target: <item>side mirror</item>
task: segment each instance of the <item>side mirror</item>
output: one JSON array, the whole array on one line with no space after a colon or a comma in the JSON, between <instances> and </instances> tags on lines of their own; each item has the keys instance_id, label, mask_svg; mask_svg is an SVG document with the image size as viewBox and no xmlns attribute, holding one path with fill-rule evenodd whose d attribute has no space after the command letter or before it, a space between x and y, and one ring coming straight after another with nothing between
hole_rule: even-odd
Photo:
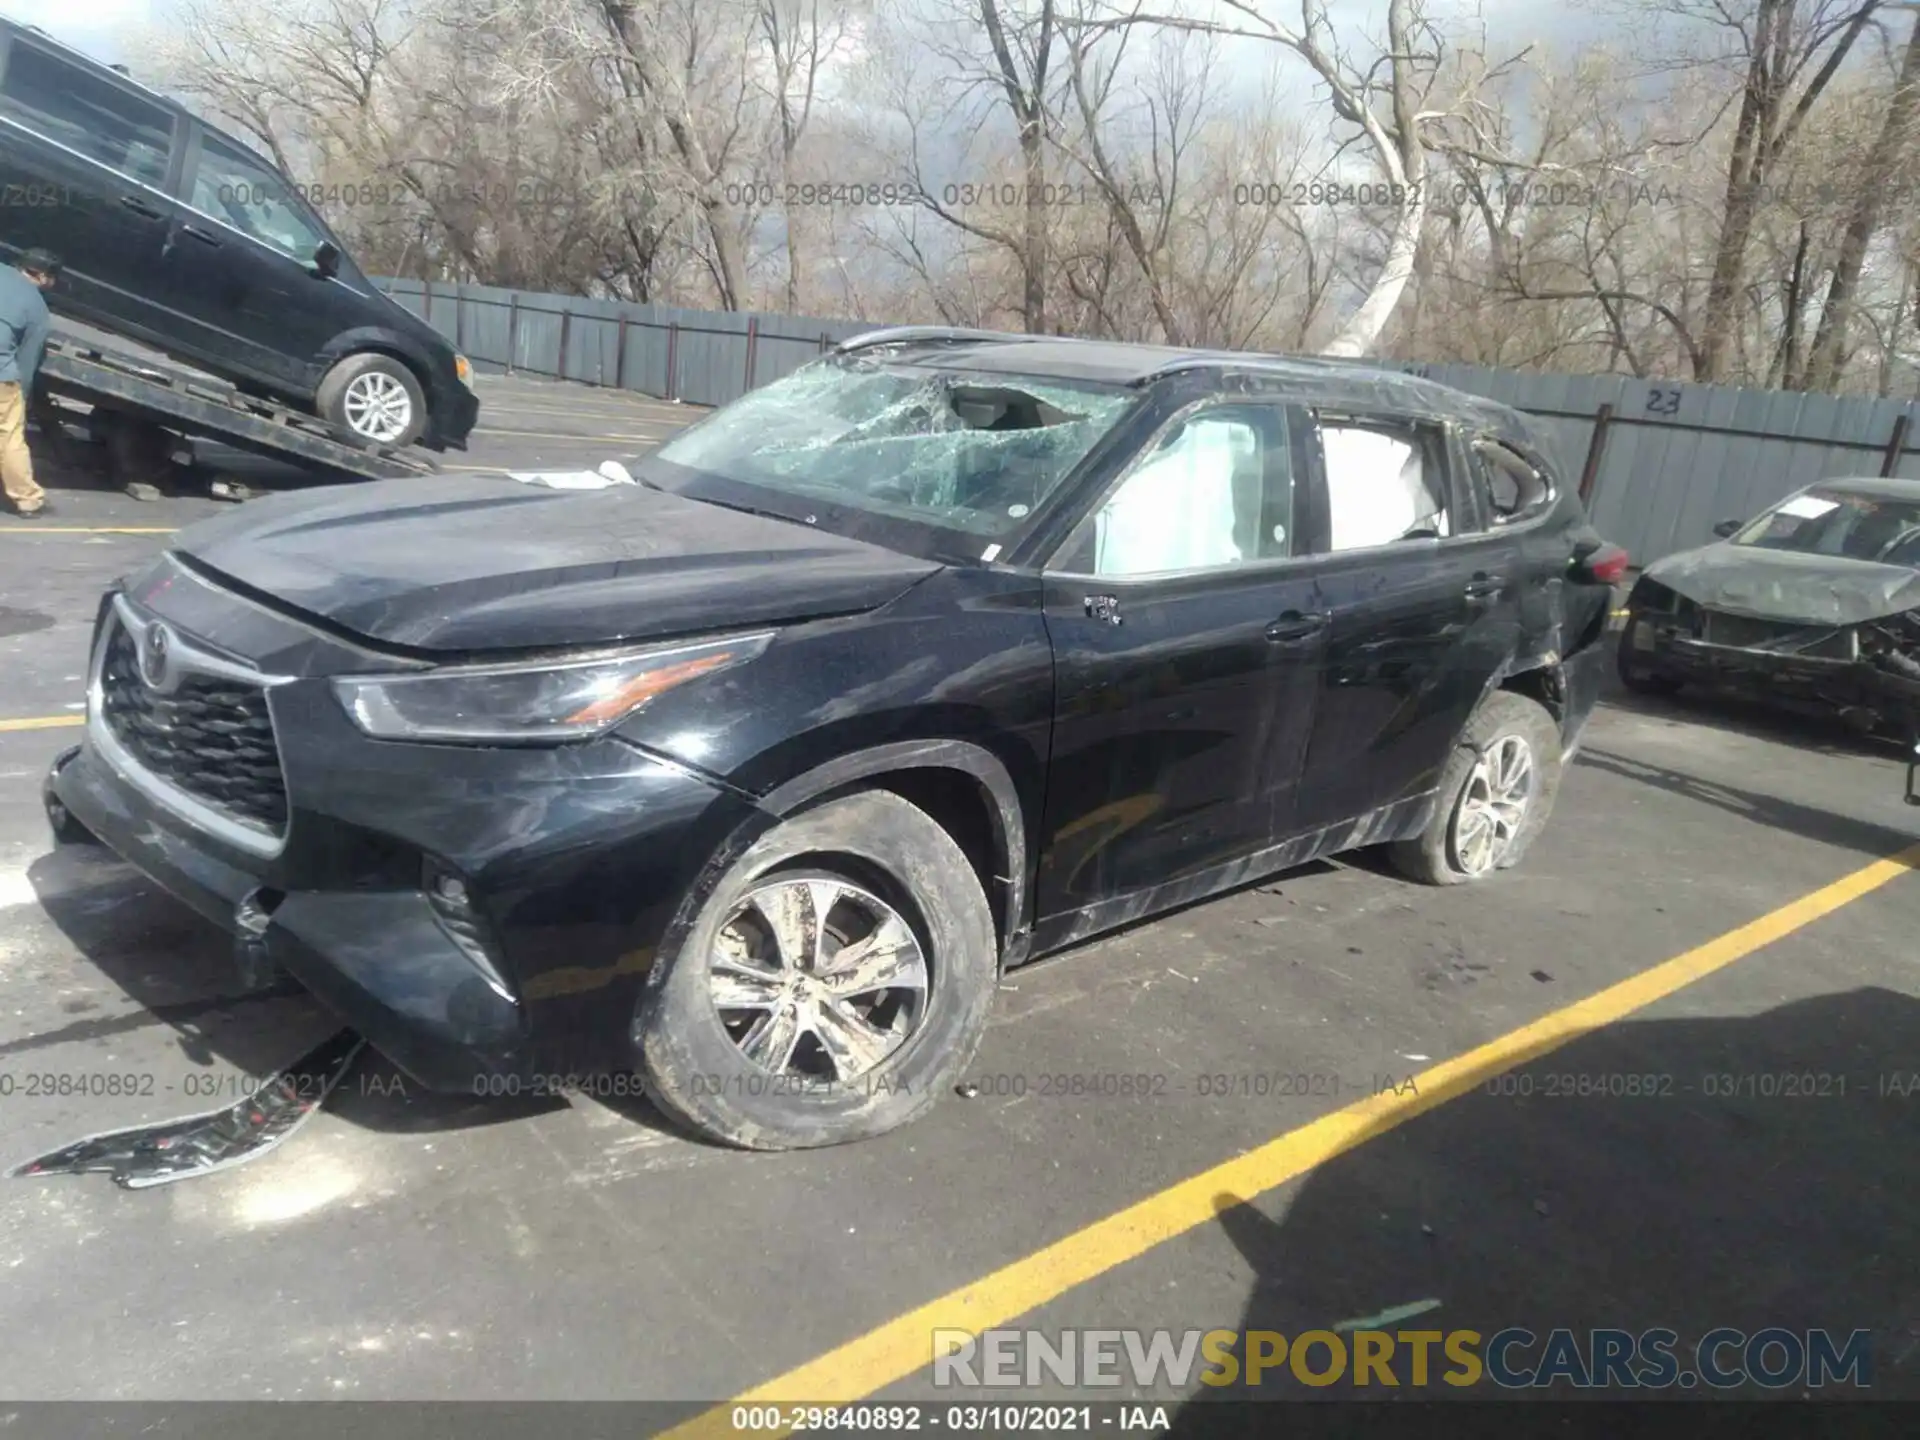
<instances>
[{"instance_id":1,"label":"side mirror","mask_svg":"<svg viewBox=\"0 0 1920 1440\"><path fill-rule=\"evenodd\" d=\"M1712 528L1712 533L1718 538L1728 538L1737 533L1743 526L1745 522L1739 519L1723 519L1715 524Z\"/></svg>"},{"instance_id":2,"label":"side mirror","mask_svg":"<svg viewBox=\"0 0 1920 1440\"><path fill-rule=\"evenodd\" d=\"M340 250L330 242L323 241L315 250L311 263L312 272L317 278L332 279L339 274L342 258Z\"/></svg>"}]
</instances>

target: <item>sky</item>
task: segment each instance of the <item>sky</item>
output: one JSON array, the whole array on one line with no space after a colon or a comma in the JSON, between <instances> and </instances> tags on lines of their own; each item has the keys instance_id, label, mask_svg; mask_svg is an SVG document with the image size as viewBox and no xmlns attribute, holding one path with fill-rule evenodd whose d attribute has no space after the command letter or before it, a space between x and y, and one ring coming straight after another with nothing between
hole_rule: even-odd
<instances>
[{"instance_id":1,"label":"sky","mask_svg":"<svg viewBox=\"0 0 1920 1440\"><path fill-rule=\"evenodd\" d=\"M158 0L0 0L0 15L43 28L57 38L108 61L123 61L132 36L157 17ZM1578 0L1440 0L1438 10L1458 16L1481 13L1496 39L1523 44L1537 39L1557 44L1590 42L1618 29L1618 23L1594 12L1600 7ZM1329 9L1337 25L1363 15L1377 27L1385 5L1370 0L1332 0ZM1291 20L1298 13L1295 4L1277 2L1276 12ZM1170 10L1190 8L1175 3Z\"/></svg>"},{"instance_id":2,"label":"sky","mask_svg":"<svg viewBox=\"0 0 1920 1440\"><path fill-rule=\"evenodd\" d=\"M0 15L25 24L38 26L54 37L108 63L125 62L130 42L154 18L154 0L0 0Z\"/></svg>"}]
</instances>

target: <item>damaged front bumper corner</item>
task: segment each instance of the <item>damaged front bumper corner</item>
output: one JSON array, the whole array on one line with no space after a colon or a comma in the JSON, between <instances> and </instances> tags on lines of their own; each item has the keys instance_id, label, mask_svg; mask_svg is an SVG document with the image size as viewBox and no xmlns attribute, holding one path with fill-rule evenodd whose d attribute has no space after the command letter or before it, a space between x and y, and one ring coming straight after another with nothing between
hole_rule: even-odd
<instances>
[{"instance_id":1,"label":"damaged front bumper corner","mask_svg":"<svg viewBox=\"0 0 1920 1440\"><path fill-rule=\"evenodd\" d=\"M1920 719L1920 657L1882 623L1843 627L1777 626L1778 634L1756 643L1729 643L1715 633L1729 627L1715 614L1685 616L1635 611L1627 617L1623 643L1636 669L1675 680L1746 692L1770 701L1811 705L1869 719L1876 728L1904 736ZM1737 617L1731 617L1743 627L1754 624Z\"/></svg>"}]
</instances>

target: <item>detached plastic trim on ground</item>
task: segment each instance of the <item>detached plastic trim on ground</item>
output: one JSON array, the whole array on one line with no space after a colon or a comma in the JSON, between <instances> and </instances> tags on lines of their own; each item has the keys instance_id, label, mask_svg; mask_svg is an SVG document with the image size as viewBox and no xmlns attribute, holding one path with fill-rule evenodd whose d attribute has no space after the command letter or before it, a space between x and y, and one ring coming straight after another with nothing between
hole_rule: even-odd
<instances>
[{"instance_id":1,"label":"detached plastic trim on ground","mask_svg":"<svg viewBox=\"0 0 1920 1440\"><path fill-rule=\"evenodd\" d=\"M13 1168L8 1175L19 1178L107 1171L122 1188L143 1189L227 1170L275 1150L319 1110L367 1043L350 1028L334 1034L230 1107L159 1124L134 1127L91 1136Z\"/></svg>"}]
</instances>

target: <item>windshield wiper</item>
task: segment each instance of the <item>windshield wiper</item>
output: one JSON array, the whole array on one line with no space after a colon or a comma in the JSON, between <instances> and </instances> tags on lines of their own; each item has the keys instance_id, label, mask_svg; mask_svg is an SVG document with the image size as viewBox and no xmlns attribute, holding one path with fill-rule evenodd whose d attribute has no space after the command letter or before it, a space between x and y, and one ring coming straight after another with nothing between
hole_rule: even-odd
<instances>
[{"instance_id":1,"label":"windshield wiper","mask_svg":"<svg viewBox=\"0 0 1920 1440\"><path fill-rule=\"evenodd\" d=\"M693 500L738 512L783 521L808 528L817 528L813 523L807 520L738 502L720 500L710 496L692 495L680 491L681 498Z\"/></svg>"}]
</instances>

